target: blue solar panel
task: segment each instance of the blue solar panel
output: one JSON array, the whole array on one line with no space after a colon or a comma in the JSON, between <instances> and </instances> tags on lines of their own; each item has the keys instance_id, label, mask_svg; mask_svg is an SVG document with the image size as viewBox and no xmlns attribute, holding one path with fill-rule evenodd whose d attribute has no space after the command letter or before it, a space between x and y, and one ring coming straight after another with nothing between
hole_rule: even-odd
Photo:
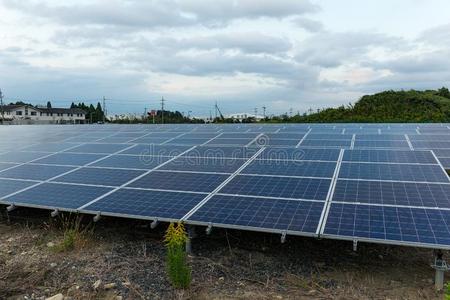
<instances>
[{"instance_id":1,"label":"blue solar panel","mask_svg":"<svg viewBox=\"0 0 450 300\"><path fill-rule=\"evenodd\" d=\"M183 146L167 145L143 144L139 144L134 147L121 152L121 154L145 155L164 156L175 156L179 155L190 148L190 146Z\"/></svg>"},{"instance_id":2,"label":"blue solar panel","mask_svg":"<svg viewBox=\"0 0 450 300\"><path fill-rule=\"evenodd\" d=\"M439 160L442 165L446 170L449 169L450 169L450 158L439 158Z\"/></svg>"},{"instance_id":3,"label":"blue solar panel","mask_svg":"<svg viewBox=\"0 0 450 300\"><path fill-rule=\"evenodd\" d=\"M146 136L146 137L134 139L132 142L133 143L146 144L160 144L165 142L171 139L170 137L160 137Z\"/></svg>"},{"instance_id":4,"label":"blue solar panel","mask_svg":"<svg viewBox=\"0 0 450 300\"><path fill-rule=\"evenodd\" d=\"M239 175L235 177L219 191L220 193L259 196L275 197L314 200L326 200L331 181L330 179L295 178L282 177L250 176Z\"/></svg>"},{"instance_id":5,"label":"blue solar panel","mask_svg":"<svg viewBox=\"0 0 450 300\"><path fill-rule=\"evenodd\" d=\"M248 146L253 147L259 147L268 146L277 147L290 146L295 147L300 141L301 140L284 139L280 139L268 138L264 140L261 139L257 139L257 140Z\"/></svg>"},{"instance_id":6,"label":"blue solar panel","mask_svg":"<svg viewBox=\"0 0 450 300\"><path fill-rule=\"evenodd\" d=\"M189 221L236 226L278 230L291 230L300 233L315 233L324 204L323 202L291 200L271 199L266 199L247 197L216 195L211 198L192 215L188 220Z\"/></svg>"},{"instance_id":7,"label":"blue solar panel","mask_svg":"<svg viewBox=\"0 0 450 300\"><path fill-rule=\"evenodd\" d=\"M386 180L401 181L411 181L434 182L440 182L449 183L449 178L443 171L439 165L419 165L397 164L385 164L379 163L375 164L369 163L341 163L339 178L358 179Z\"/></svg>"},{"instance_id":8,"label":"blue solar panel","mask_svg":"<svg viewBox=\"0 0 450 300\"><path fill-rule=\"evenodd\" d=\"M64 153L57 153L52 155L45 158L34 161L34 163L45 164L68 165L72 165L81 166L90 163L103 157L106 155L98 154L86 154Z\"/></svg>"},{"instance_id":9,"label":"blue solar panel","mask_svg":"<svg viewBox=\"0 0 450 300\"><path fill-rule=\"evenodd\" d=\"M19 193L5 199L7 202L18 204L29 204L49 207L53 207L61 209L75 209L93 200L110 191L111 189L100 187L84 186L50 183L45 183Z\"/></svg>"},{"instance_id":10,"label":"blue solar panel","mask_svg":"<svg viewBox=\"0 0 450 300\"><path fill-rule=\"evenodd\" d=\"M50 153L34 152L21 152L13 151L15 152L11 152L5 153L0 155L0 162L4 162L23 163L28 162L36 159L40 157L48 156L49 154Z\"/></svg>"},{"instance_id":11,"label":"blue solar panel","mask_svg":"<svg viewBox=\"0 0 450 300\"><path fill-rule=\"evenodd\" d=\"M417 151L395 150L345 150L343 158L343 161L364 162L380 162L403 163L410 163L433 164L438 163L433 155L430 151Z\"/></svg>"},{"instance_id":12,"label":"blue solar panel","mask_svg":"<svg viewBox=\"0 0 450 300\"><path fill-rule=\"evenodd\" d=\"M144 173L146 171L115 169L91 168L82 168L73 172L58 178L54 181L61 182L75 183L86 184L101 185L110 186L119 186L123 184Z\"/></svg>"},{"instance_id":13,"label":"blue solar panel","mask_svg":"<svg viewBox=\"0 0 450 300\"><path fill-rule=\"evenodd\" d=\"M407 141L360 141L356 140L354 144L354 148L402 148L409 149L409 145L408 145Z\"/></svg>"},{"instance_id":14,"label":"blue solar panel","mask_svg":"<svg viewBox=\"0 0 450 300\"><path fill-rule=\"evenodd\" d=\"M403 134L358 134L354 137L356 141L406 141L405 135Z\"/></svg>"},{"instance_id":15,"label":"blue solar panel","mask_svg":"<svg viewBox=\"0 0 450 300\"><path fill-rule=\"evenodd\" d=\"M450 136L447 134L431 134L429 135L425 134L417 135L408 135L408 138L412 141L446 141L450 140Z\"/></svg>"},{"instance_id":16,"label":"blue solar panel","mask_svg":"<svg viewBox=\"0 0 450 300\"><path fill-rule=\"evenodd\" d=\"M432 150L436 155L438 157L450 157L450 149L432 149Z\"/></svg>"},{"instance_id":17,"label":"blue solar panel","mask_svg":"<svg viewBox=\"0 0 450 300\"><path fill-rule=\"evenodd\" d=\"M227 145L244 146L251 142L254 138L217 138L213 140L212 140L205 145Z\"/></svg>"},{"instance_id":18,"label":"blue solar panel","mask_svg":"<svg viewBox=\"0 0 450 300\"><path fill-rule=\"evenodd\" d=\"M27 181L14 180L10 180L0 179L0 200L1 202L1 198L10 194L18 191L37 183L33 182Z\"/></svg>"},{"instance_id":19,"label":"blue solar panel","mask_svg":"<svg viewBox=\"0 0 450 300\"><path fill-rule=\"evenodd\" d=\"M319 177L332 177L335 170L336 164L335 162L320 162L302 161L260 160L254 160L240 173L245 174L252 174L275 175L296 176Z\"/></svg>"},{"instance_id":20,"label":"blue solar panel","mask_svg":"<svg viewBox=\"0 0 450 300\"><path fill-rule=\"evenodd\" d=\"M73 167L54 166L38 165L22 165L8 170L0 171L0 177L18 179L42 180L46 180L69 171L73 169Z\"/></svg>"},{"instance_id":21,"label":"blue solar panel","mask_svg":"<svg viewBox=\"0 0 450 300\"><path fill-rule=\"evenodd\" d=\"M407 183L399 182L362 181L347 180L338 180L333 195L333 202L354 202L375 204L409 206L438 207L450 208L450 184Z\"/></svg>"},{"instance_id":22,"label":"blue solar panel","mask_svg":"<svg viewBox=\"0 0 450 300\"><path fill-rule=\"evenodd\" d=\"M98 140L97 143L125 143L135 138L131 137L106 137L108 138L103 138Z\"/></svg>"},{"instance_id":23,"label":"blue solar panel","mask_svg":"<svg viewBox=\"0 0 450 300\"><path fill-rule=\"evenodd\" d=\"M310 160L333 161L337 161L339 156L340 150L338 149L323 149L301 148L267 148L255 159L283 160Z\"/></svg>"},{"instance_id":24,"label":"blue solar panel","mask_svg":"<svg viewBox=\"0 0 450 300\"><path fill-rule=\"evenodd\" d=\"M141 169L145 170L152 169L165 162L170 159L170 157L158 156L146 156L142 155L138 156L124 155L114 155L99 161L91 165L92 166L100 167L121 168Z\"/></svg>"},{"instance_id":25,"label":"blue solar panel","mask_svg":"<svg viewBox=\"0 0 450 300\"><path fill-rule=\"evenodd\" d=\"M281 132L279 133L265 133L264 135L270 139L291 139L299 141L304 137L304 133L285 133Z\"/></svg>"},{"instance_id":26,"label":"blue solar panel","mask_svg":"<svg viewBox=\"0 0 450 300\"><path fill-rule=\"evenodd\" d=\"M318 140L306 139L299 145L306 147L350 147L351 145L351 140Z\"/></svg>"},{"instance_id":27,"label":"blue solar panel","mask_svg":"<svg viewBox=\"0 0 450 300\"><path fill-rule=\"evenodd\" d=\"M196 157L200 157L221 158L223 157L228 158L249 158L253 156L259 149L254 148L242 147L223 147L203 146L199 146L194 149L190 151L182 156Z\"/></svg>"},{"instance_id":28,"label":"blue solar panel","mask_svg":"<svg viewBox=\"0 0 450 300\"><path fill-rule=\"evenodd\" d=\"M0 161L0 171L5 170L5 169L10 168L14 166L17 166L17 164L11 163L1 163Z\"/></svg>"},{"instance_id":29,"label":"blue solar panel","mask_svg":"<svg viewBox=\"0 0 450 300\"><path fill-rule=\"evenodd\" d=\"M194 173L168 172L153 171L145 176L129 185L131 187L153 189L200 192L210 192L220 185L223 181L229 177L229 175L210 174Z\"/></svg>"},{"instance_id":30,"label":"blue solar panel","mask_svg":"<svg viewBox=\"0 0 450 300\"><path fill-rule=\"evenodd\" d=\"M221 138L230 139L240 139L242 138L251 140L257 137L258 135L258 133L223 133L217 138L223 139Z\"/></svg>"},{"instance_id":31,"label":"blue solar panel","mask_svg":"<svg viewBox=\"0 0 450 300\"><path fill-rule=\"evenodd\" d=\"M110 154L124 149L132 145L130 144L84 144L82 145L77 147L69 150L65 152L84 153L105 153Z\"/></svg>"},{"instance_id":32,"label":"blue solar panel","mask_svg":"<svg viewBox=\"0 0 450 300\"><path fill-rule=\"evenodd\" d=\"M23 149L25 151L33 151L52 152L57 152L70 148L77 146L79 144L71 143L44 143L46 144L41 144L33 145Z\"/></svg>"},{"instance_id":33,"label":"blue solar panel","mask_svg":"<svg viewBox=\"0 0 450 300\"><path fill-rule=\"evenodd\" d=\"M411 141L411 143L415 150L416 149L450 149L450 141Z\"/></svg>"},{"instance_id":34,"label":"blue solar panel","mask_svg":"<svg viewBox=\"0 0 450 300\"><path fill-rule=\"evenodd\" d=\"M244 164L245 160L241 159L212 158L181 157L172 161L160 168L162 170L170 170L204 172L212 172L231 173L235 172L238 168Z\"/></svg>"},{"instance_id":35,"label":"blue solar panel","mask_svg":"<svg viewBox=\"0 0 450 300\"><path fill-rule=\"evenodd\" d=\"M342 140L351 141L353 137L353 135L349 134L341 134L340 131L332 134L330 134L312 133L308 134L307 139L310 140Z\"/></svg>"},{"instance_id":36,"label":"blue solar panel","mask_svg":"<svg viewBox=\"0 0 450 300\"><path fill-rule=\"evenodd\" d=\"M200 202L206 196L201 194L197 194L177 192L151 191L127 189L121 189L109 195L86 207L85 210L89 211L132 216L139 216L153 218L162 218L178 220L181 218Z\"/></svg>"},{"instance_id":37,"label":"blue solar panel","mask_svg":"<svg viewBox=\"0 0 450 300\"><path fill-rule=\"evenodd\" d=\"M450 246L450 211L430 209L395 207L388 207L368 205L363 205L332 203L329 213L324 232L325 235L334 235L353 238L357 237L361 238L374 239L397 242L436 244Z\"/></svg>"},{"instance_id":38,"label":"blue solar panel","mask_svg":"<svg viewBox=\"0 0 450 300\"><path fill-rule=\"evenodd\" d=\"M77 143L87 143L94 142L101 138L102 137L74 137L66 140L68 141L66 142Z\"/></svg>"},{"instance_id":39,"label":"blue solar panel","mask_svg":"<svg viewBox=\"0 0 450 300\"><path fill-rule=\"evenodd\" d=\"M182 138L177 138L170 141L166 143L167 145L171 144L176 145L201 145L211 139L209 138L188 138L180 137Z\"/></svg>"}]
</instances>

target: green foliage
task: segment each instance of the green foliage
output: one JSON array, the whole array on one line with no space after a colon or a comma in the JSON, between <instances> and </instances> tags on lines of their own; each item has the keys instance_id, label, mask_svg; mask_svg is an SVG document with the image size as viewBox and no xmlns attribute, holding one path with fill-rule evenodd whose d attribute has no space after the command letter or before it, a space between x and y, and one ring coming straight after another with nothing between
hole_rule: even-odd
<instances>
[{"instance_id":1,"label":"green foliage","mask_svg":"<svg viewBox=\"0 0 450 300\"><path fill-rule=\"evenodd\" d=\"M64 231L63 238L54 248L54 252L65 252L73 250L76 248L82 248L86 244L88 236L92 233L93 227L89 224L84 226L82 222L82 218L78 215L70 215L62 215L60 220L62 229Z\"/></svg>"},{"instance_id":2,"label":"green foliage","mask_svg":"<svg viewBox=\"0 0 450 300\"><path fill-rule=\"evenodd\" d=\"M323 123L346 122L405 122L450 122L450 93L448 89L444 87L438 90L434 90L418 91L414 90L406 91L387 91L371 95L364 96L353 105L343 106L319 110L315 113L300 115L296 115L290 118L285 115L273 118L269 122L306 122Z\"/></svg>"},{"instance_id":3,"label":"green foliage","mask_svg":"<svg viewBox=\"0 0 450 300\"><path fill-rule=\"evenodd\" d=\"M96 107L93 106L95 105L90 104L89 106L84 103L80 103L76 104L72 102L71 107L72 108L78 108L84 110L86 113L86 120L91 121L93 122L91 123L96 123L103 120L104 113L100 103L98 102Z\"/></svg>"},{"instance_id":4,"label":"green foliage","mask_svg":"<svg viewBox=\"0 0 450 300\"><path fill-rule=\"evenodd\" d=\"M447 283L445 286L445 288L444 293L445 291L444 298L446 300L450 300L450 283Z\"/></svg>"},{"instance_id":5,"label":"green foliage","mask_svg":"<svg viewBox=\"0 0 450 300\"><path fill-rule=\"evenodd\" d=\"M189 266L186 261L187 257L185 250L185 245L187 238L186 232L183 223L176 223L178 224L171 223L168 228L166 232L165 238L165 242L167 249L167 268L168 276L172 284L176 288L188 288L191 282L191 270Z\"/></svg>"}]
</instances>

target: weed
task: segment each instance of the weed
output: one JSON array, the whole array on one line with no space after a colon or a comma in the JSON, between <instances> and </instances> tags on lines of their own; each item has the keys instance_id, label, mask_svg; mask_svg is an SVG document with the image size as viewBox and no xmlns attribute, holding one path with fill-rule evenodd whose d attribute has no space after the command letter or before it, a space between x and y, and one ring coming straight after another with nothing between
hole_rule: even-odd
<instances>
[{"instance_id":1,"label":"weed","mask_svg":"<svg viewBox=\"0 0 450 300\"><path fill-rule=\"evenodd\" d=\"M93 231L93 227L90 223L85 226L82 222L82 216L69 214L70 215L61 215L61 227L64 233L62 241L54 247L55 252L63 252L70 251L76 248L81 248L87 243L88 237Z\"/></svg>"},{"instance_id":2,"label":"weed","mask_svg":"<svg viewBox=\"0 0 450 300\"><path fill-rule=\"evenodd\" d=\"M445 286L445 292L444 299L446 300L450 300L450 283L447 283Z\"/></svg>"},{"instance_id":3,"label":"weed","mask_svg":"<svg viewBox=\"0 0 450 300\"><path fill-rule=\"evenodd\" d=\"M168 276L172 284L176 288L181 288L183 289L188 288L191 282L191 270L187 262L187 256L185 250L185 245L187 238L186 232L183 223L176 223L178 224L171 223L166 231L165 240L166 245L167 249L167 268Z\"/></svg>"}]
</instances>

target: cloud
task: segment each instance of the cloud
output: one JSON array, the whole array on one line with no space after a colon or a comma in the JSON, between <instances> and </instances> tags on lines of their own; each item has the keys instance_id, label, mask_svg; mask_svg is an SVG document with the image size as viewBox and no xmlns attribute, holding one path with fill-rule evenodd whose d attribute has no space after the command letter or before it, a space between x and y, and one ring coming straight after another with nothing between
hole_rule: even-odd
<instances>
[{"instance_id":1,"label":"cloud","mask_svg":"<svg viewBox=\"0 0 450 300\"><path fill-rule=\"evenodd\" d=\"M293 23L301 28L302 28L310 32L314 33L322 31L323 29L324 28L322 23L318 21L303 17L299 17L292 20Z\"/></svg>"}]
</instances>

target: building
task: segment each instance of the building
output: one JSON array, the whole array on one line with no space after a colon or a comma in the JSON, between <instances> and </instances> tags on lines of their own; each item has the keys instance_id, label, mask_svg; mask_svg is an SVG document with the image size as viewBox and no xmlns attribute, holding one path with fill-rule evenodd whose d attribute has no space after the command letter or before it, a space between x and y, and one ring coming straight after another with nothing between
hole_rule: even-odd
<instances>
[{"instance_id":1,"label":"building","mask_svg":"<svg viewBox=\"0 0 450 300\"><path fill-rule=\"evenodd\" d=\"M259 121L263 119L263 117L259 115L255 115L250 113L234 113L236 114L232 114L225 116L228 118L234 119L235 120L241 122L244 120L249 118L253 118L257 121Z\"/></svg>"},{"instance_id":2,"label":"building","mask_svg":"<svg viewBox=\"0 0 450 300\"><path fill-rule=\"evenodd\" d=\"M35 123L50 124L78 124L85 123L86 119L86 113L84 110L77 108L51 108L35 107L27 105L4 105L0 110L0 120L2 117L2 112L3 110L4 121L14 123L27 123L31 124Z\"/></svg>"}]
</instances>

